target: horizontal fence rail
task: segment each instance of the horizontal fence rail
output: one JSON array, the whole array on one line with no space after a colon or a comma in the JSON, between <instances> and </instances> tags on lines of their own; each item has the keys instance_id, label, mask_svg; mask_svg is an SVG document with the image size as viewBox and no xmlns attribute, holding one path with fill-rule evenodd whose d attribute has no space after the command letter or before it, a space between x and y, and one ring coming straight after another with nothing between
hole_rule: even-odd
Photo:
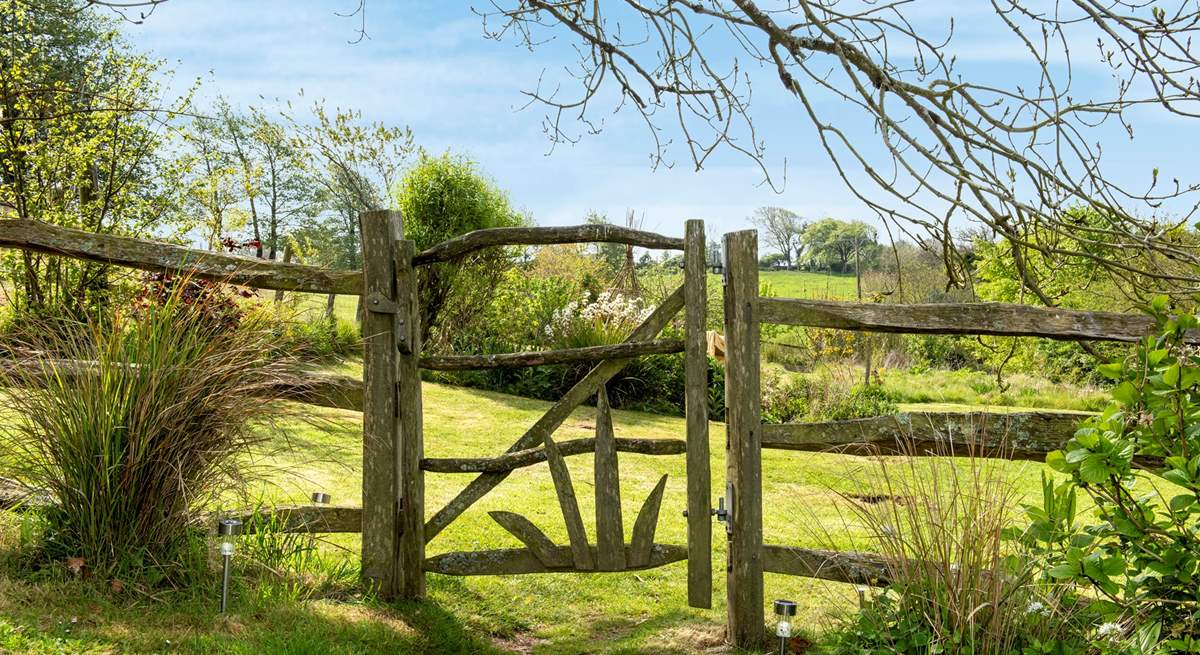
<instances>
[{"instance_id":1,"label":"horizontal fence rail","mask_svg":"<svg viewBox=\"0 0 1200 655\"><path fill-rule=\"evenodd\" d=\"M242 521L245 533L251 533L263 527L267 530L288 533L360 533L362 529L362 508L349 506L305 505L287 505L260 509L220 513L208 521L215 531L217 518L233 518Z\"/></svg>"},{"instance_id":2,"label":"horizontal fence rail","mask_svg":"<svg viewBox=\"0 0 1200 655\"><path fill-rule=\"evenodd\" d=\"M194 249L163 242L90 232L57 226L33 220L11 219L0 221L0 246L122 266L153 272L190 274L205 278L258 288L290 291L358 295L362 294L362 274L356 271L338 271L300 264L260 259Z\"/></svg>"},{"instance_id":3,"label":"horizontal fence rail","mask_svg":"<svg viewBox=\"0 0 1200 655\"><path fill-rule=\"evenodd\" d=\"M887 560L882 556L870 553L803 548L774 545L764 545L762 549L763 571L768 572L862 585L885 586L889 583Z\"/></svg>"},{"instance_id":4,"label":"horizontal fence rail","mask_svg":"<svg viewBox=\"0 0 1200 655\"><path fill-rule=\"evenodd\" d=\"M884 416L812 423L763 424L762 429L762 448L804 451L836 451L841 453L976 456L997 457L1011 459L1040 460L1049 452L1061 448L1074 434L1080 421L1087 418L1088 414L1065 412L1025 412L1003 413L975 412L911 412Z\"/></svg>"},{"instance_id":5,"label":"horizontal fence rail","mask_svg":"<svg viewBox=\"0 0 1200 655\"><path fill-rule=\"evenodd\" d=\"M1100 340L1135 342L1156 332L1154 320L1144 315L1062 309L999 303L959 303L895 305L806 300L786 298L759 298L760 322L885 333L1029 336L1063 340ZM1200 334L1189 335L1189 342L1200 343Z\"/></svg>"},{"instance_id":6,"label":"horizontal fence rail","mask_svg":"<svg viewBox=\"0 0 1200 655\"><path fill-rule=\"evenodd\" d=\"M338 409L361 411L363 406L363 384L361 380L351 376L313 372L303 372L293 377L281 378L257 390L262 396ZM29 383L35 385L41 384L41 379L52 376L62 379L95 374L96 363L74 360L32 359L8 360L0 359L0 383Z\"/></svg>"},{"instance_id":7,"label":"horizontal fence rail","mask_svg":"<svg viewBox=\"0 0 1200 655\"><path fill-rule=\"evenodd\" d=\"M442 242L417 254L413 259L413 266L420 266L450 261L489 247L519 245L544 245L574 243L619 243L651 249L663 249L684 250L685 240L651 232L607 224L589 224L575 226L553 227L507 227L476 230Z\"/></svg>"},{"instance_id":8,"label":"horizontal fence rail","mask_svg":"<svg viewBox=\"0 0 1200 655\"><path fill-rule=\"evenodd\" d=\"M557 572L571 572L580 573L599 572L599 569L580 570L572 566L572 551L570 546L553 546L547 554L555 559L552 565L547 565L531 550L527 548L445 553L425 559L424 571L458 576L507 575ZM641 563L628 565L624 570L640 570L658 567L687 559L687 547L675 545L654 544L650 547L648 559ZM632 561L634 545L625 545L626 561ZM589 547L594 560L597 555L597 549L594 545Z\"/></svg>"},{"instance_id":9,"label":"horizontal fence rail","mask_svg":"<svg viewBox=\"0 0 1200 655\"><path fill-rule=\"evenodd\" d=\"M421 461L422 470L441 473L469 473L506 472L546 462L548 457L546 450L541 447L512 452L490 458L426 458ZM616 451L639 454L654 455L675 455L687 453L687 445L685 441L672 439L650 439L616 438L614 442ZM555 445L562 456L568 456L595 452L596 446L596 438L586 438L559 442Z\"/></svg>"},{"instance_id":10,"label":"horizontal fence rail","mask_svg":"<svg viewBox=\"0 0 1200 655\"><path fill-rule=\"evenodd\" d=\"M680 353L684 351L684 342L680 340L652 340L565 349L481 355L443 355L423 356L420 361L420 367L429 370L475 370L508 367L524 367L579 362L591 362L603 360L629 358L647 355Z\"/></svg>"}]
</instances>

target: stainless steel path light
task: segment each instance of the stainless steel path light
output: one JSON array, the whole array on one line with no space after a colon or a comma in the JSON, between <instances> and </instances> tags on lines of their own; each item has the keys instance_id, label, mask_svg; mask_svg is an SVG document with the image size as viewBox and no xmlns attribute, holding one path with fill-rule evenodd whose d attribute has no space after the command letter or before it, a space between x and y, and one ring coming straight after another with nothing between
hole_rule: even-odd
<instances>
[{"instance_id":1,"label":"stainless steel path light","mask_svg":"<svg viewBox=\"0 0 1200 655\"><path fill-rule=\"evenodd\" d=\"M235 519L222 519L218 525L218 533L221 538L220 553L223 559L223 576L220 603L220 613L226 613L229 588L231 559L235 551L235 546L233 538L241 533L242 521Z\"/></svg>"},{"instance_id":2,"label":"stainless steel path light","mask_svg":"<svg viewBox=\"0 0 1200 655\"><path fill-rule=\"evenodd\" d=\"M314 504L320 506L327 506L331 501L331 496L327 492L316 491L311 494L311 499ZM312 530L308 530L308 551L310 559L315 555L316 545L315 535Z\"/></svg>"},{"instance_id":3,"label":"stainless steel path light","mask_svg":"<svg viewBox=\"0 0 1200 655\"><path fill-rule=\"evenodd\" d=\"M774 600L774 613L779 617L776 629L776 634L779 639L779 655L787 655L788 643L791 636L791 617L795 616L797 609L796 605L793 601L787 600Z\"/></svg>"}]
</instances>

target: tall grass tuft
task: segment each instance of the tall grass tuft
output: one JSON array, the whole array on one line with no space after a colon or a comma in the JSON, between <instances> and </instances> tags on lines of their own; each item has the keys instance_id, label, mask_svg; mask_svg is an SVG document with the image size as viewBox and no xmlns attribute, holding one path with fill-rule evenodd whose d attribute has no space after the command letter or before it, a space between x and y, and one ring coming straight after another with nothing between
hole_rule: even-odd
<instances>
[{"instance_id":1,"label":"tall grass tuft","mask_svg":"<svg viewBox=\"0 0 1200 655\"><path fill-rule=\"evenodd\" d=\"M147 569L168 574L191 540L197 510L208 507L242 481L241 456L262 438L253 424L270 418L274 405L265 400L292 369L289 363L272 352L269 325L214 309L211 302L188 291L195 286L183 281L103 320L32 338L23 346L43 355L10 367L4 374L12 419L0 423L0 446L7 448L16 477L26 485L49 492L55 501L46 511L45 555L54 559L77 558L96 575L137 575Z\"/></svg>"},{"instance_id":2,"label":"tall grass tuft","mask_svg":"<svg viewBox=\"0 0 1200 655\"><path fill-rule=\"evenodd\" d=\"M981 458L917 457L912 453L901 457L882 458L856 475L868 493L847 496L854 518L866 531L871 550L883 557L890 586L864 604L851 627L842 631L840 652L957 653L1000 655L1072 638L1078 613L1059 588L1037 581L1037 563L1022 555L1006 537L1006 529L1019 520L1019 492L1000 469L999 460Z\"/></svg>"}]
</instances>

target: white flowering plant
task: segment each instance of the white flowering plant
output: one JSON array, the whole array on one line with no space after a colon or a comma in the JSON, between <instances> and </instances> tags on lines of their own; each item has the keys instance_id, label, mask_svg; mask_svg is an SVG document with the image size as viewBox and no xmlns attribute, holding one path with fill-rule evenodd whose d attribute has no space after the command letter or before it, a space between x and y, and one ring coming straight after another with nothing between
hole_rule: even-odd
<instances>
[{"instance_id":1,"label":"white flowering plant","mask_svg":"<svg viewBox=\"0 0 1200 655\"><path fill-rule=\"evenodd\" d=\"M653 308L646 306L640 298L632 297L613 290L606 290L591 298L587 296L570 302L555 312L543 329L546 339L552 346L560 348L582 347L617 343L627 338L630 332L653 312Z\"/></svg>"}]
</instances>

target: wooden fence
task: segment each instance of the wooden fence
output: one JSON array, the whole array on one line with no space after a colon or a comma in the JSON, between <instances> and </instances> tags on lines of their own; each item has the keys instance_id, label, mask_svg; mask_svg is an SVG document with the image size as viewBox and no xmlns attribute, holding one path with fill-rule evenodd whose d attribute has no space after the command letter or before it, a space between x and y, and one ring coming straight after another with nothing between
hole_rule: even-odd
<instances>
[{"instance_id":1,"label":"wooden fence","mask_svg":"<svg viewBox=\"0 0 1200 655\"><path fill-rule=\"evenodd\" d=\"M1040 459L1071 437L1081 416L1077 413L1029 412L1008 414L927 412L819 423L763 425L760 414L760 325L767 323L885 333L1030 336L1064 340L1103 340L1134 342L1154 332L1153 320L1146 316L989 303L890 305L759 297L757 235L753 230L725 234L725 321L726 337L727 477L726 500L731 508L727 576L729 634L735 645L750 648L762 643L764 620L763 571L861 584L887 585L886 564L878 555L763 544L761 449L884 453L901 451L919 455L972 454L1017 459Z\"/></svg>"},{"instance_id":2,"label":"wooden fence","mask_svg":"<svg viewBox=\"0 0 1200 655\"><path fill-rule=\"evenodd\" d=\"M182 273L256 288L363 296L364 377L316 374L281 383L270 394L310 404L359 411L363 414L363 503L361 507L296 506L266 509L286 530L320 532L362 532L362 575L387 598L418 598L424 595L426 571L463 576L564 571L609 571L646 568L688 559L689 603L704 608L711 604L711 538L707 398L705 233L702 221L688 221L683 239L615 226L532 227L479 230L416 252L398 212L378 211L361 215L363 271L333 271L294 263L261 260L140 239L96 234L25 220L0 220L0 246L165 273ZM601 242L685 251L685 282L620 344L547 351L481 355L421 355L418 267L458 259L486 247ZM595 362L595 366L504 453L492 458L424 458L420 369L459 370L570 363ZM491 516L526 548L425 556L425 545L514 470L546 462L550 469L571 543L557 546L526 518L509 512L493 512ZM685 440L615 438L604 385L637 356L685 352L687 429ZM657 455L687 455L688 545L656 544L654 538L666 478L661 479L635 519L630 544L624 544L617 452ZM587 453L595 455L596 545L589 543L564 457ZM426 519L423 479L426 473L476 474L453 500ZM595 438L556 442L551 436L576 407L594 397L599 408ZM23 502L49 502L0 485L0 508ZM684 311L684 339L656 338L679 311ZM57 362L57 374L88 375L90 366L80 362ZM6 362L4 366L41 366L36 362Z\"/></svg>"},{"instance_id":3,"label":"wooden fence","mask_svg":"<svg viewBox=\"0 0 1200 655\"><path fill-rule=\"evenodd\" d=\"M151 271L188 274L260 288L364 296L364 377L312 374L284 383L274 392L296 401L363 412L363 507L296 506L269 509L288 529L325 532L362 532L363 575L388 598L419 598L424 594L425 574L484 575L569 571L585 572L640 569L687 559L688 604L709 608L712 594L710 491L707 402L705 234L702 221L688 221L684 239L610 226L478 230L419 252L404 235L400 214L386 211L362 214L363 271L332 271L296 263L266 261L132 238L93 234L32 221L0 220L0 245ZM1069 438L1078 415L1037 412L996 415L976 413L922 413L814 424L762 425L760 413L760 323L774 323L875 332L1039 336L1057 339L1134 341L1153 331L1149 317L992 304L874 305L759 297L756 233L749 231L725 234L726 408L727 591L729 638L740 647L760 644L764 623L763 571L861 583L886 584L886 569L878 556L763 544L761 450L895 449L898 434L916 442L919 451L943 452L969 443L999 456L1037 459ZM482 355L422 355L417 284L419 267L453 260L489 246L608 242L685 251L685 282L619 344L549 351ZM424 458L419 369L458 370L567 363L595 361L594 367L502 454L484 458ZM522 543L524 548L425 555L426 545L515 470L544 463L549 467L570 542L556 545L526 518L512 512L492 512L490 517ZM686 433L683 439L614 438L604 386L636 356L681 352L686 355ZM634 519L631 542L624 544L617 459L618 452L687 457L687 545L659 544L654 537L666 479L660 480ZM588 540L565 458L590 452L595 459L595 545ZM427 516L424 499L425 474L475 475L448 504ZM556 441L552 435L576 407L594 397L599 410L593 438ZM658 333L682 310L684 339L660 339ZM0 508L25 500L0 487ZM86 363L58 366L69 374L88 374Z\"/></svg>"}]
</instances>

